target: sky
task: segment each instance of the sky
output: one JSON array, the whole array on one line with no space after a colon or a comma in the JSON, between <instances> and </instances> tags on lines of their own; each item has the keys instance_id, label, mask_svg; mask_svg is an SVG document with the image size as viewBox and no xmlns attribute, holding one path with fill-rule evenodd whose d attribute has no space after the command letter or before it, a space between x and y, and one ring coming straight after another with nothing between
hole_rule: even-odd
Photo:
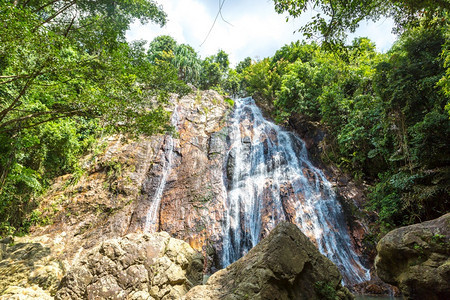
<instances>
[{"instance_id":1,"label":"sky","mask_svg":"<svg viewBox=\"0 0 450 300\"><path fill-rule=\"evenodd\" d=\"M275 12L273 0L225 0L221 12L213 28L214 20L219 10L219 0L155 0L161 5L168 16L168 23L163 27L150 23L142 26L139 22L132 24L127 34L127 40L146 40L150 42L159 35L170 35L179 43L186 43L194 48L202 58L216 54L220 49L228 53L231 64L235 65L246 57L257 59L273 56L276 50L293 41L302 40L304 36L300 33L294 33L301 25L306 23L314 12L309 12L294 21L291 17L286 23L286 15L280 15ZM383 19L376 23L363 23L355 33L351 35L350 40L358 36L368 37L375 43L379 51L386 52L397 38L391 31L393 23L391 19Z\"/></svg>"}]
</instances>

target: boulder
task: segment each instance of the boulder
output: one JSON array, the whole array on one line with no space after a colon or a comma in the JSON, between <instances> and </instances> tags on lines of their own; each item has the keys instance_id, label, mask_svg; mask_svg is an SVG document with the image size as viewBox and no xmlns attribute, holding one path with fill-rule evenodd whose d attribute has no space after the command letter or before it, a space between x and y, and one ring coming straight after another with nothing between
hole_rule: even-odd
<instances>
[{"instance_id":1,"label":"boulder","mask_svg":"<svg viewBox=\"0 0 450 300\"><path fill-rule=\"evenodd\" d=\"M349 291L341 286L341 275L335 265L318 251L309 239L299 230L297 226L283 221L264 239L247 254L236 262L212 275L205 285L197 286L190 290L182 299L188 300L201 299L339 299L354 299Z\"/></svg>"},{"instance_id":2,"label":"boulder","mask_svg":"<svg viewBox=\"0 0 450 300\"><path fill-rule=\"evenodd\" d=\"M0 299L25 299L32 298L43 299L52 298L49 296L55 294L60 281L63 276L63 269L60 263L52 257L50 249L40 243L26 242L15 243L11 237L0 241Z\"/></svg>"},{"instance_id":3,"label":"boulder","mask_svg":"<svg viewBox=\"0 0 450 300\"><path fill-rule=\"evenodd\" d=\"M378 254L375 261L375 266L378 276L384 281L393 285L397 285L408 299L450 299L450 213L437 219L409 226L399 228L390 232L380 240L377 246Z\"/></svg>"},{"instance_id":4,"label":"boulder","mask_svg":"<svg viewBox=\"0 0 450 300\"><path fill-rule=\"evenodd\" d=\"M10 286L4 291L0 297L0 300L52 300L53 298L45 291L39 286L34 285L29 287Z\"/></svg>"},{"instance_id":5,"label":"boulder","mask_svg":"<svg viewBox=\"0 0 450 300\"><path fill-rule=\"evenodd\" d=\"M75 261L75 265L70 269L62 280L55 298L60 299L180 299L190 288L201 283L203 275L203 257L183 241L171 238L166 232L151 234L130 234L124 237L107 240L88 251Z\"/></svg>"}]
</instances>

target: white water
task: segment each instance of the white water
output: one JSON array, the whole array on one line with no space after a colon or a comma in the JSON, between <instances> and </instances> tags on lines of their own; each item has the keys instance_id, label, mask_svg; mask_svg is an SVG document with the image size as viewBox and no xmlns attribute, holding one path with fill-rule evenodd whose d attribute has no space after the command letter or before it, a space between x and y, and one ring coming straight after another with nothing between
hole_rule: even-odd
<instances>
[{"instance_id":1,"label":"white water","mask_svg":"<svg viewBox=\"0 0 450 300\"><path fill-rule=\"evenodd\" d=\"M158 228L157 221L159 220L158 215L161 199L166 185L167 179L172 169L174 157L174 138L170 133L165 136L163 155L163 163L161 177L160 181L152 199L149 210L148 210L144 227L144 232L156 232ZM171 118L171 125L178 129L179 115L177 110L179 106L175 106Z\"/></svg>"},{"instance_id":2,"label":"white water","mask_svg":"<svg viewBox=\"0 0 450 300\"><path fill-rule=\"evenodd\" d=\"M368 280L370 275L368 270L362 266L351 245L351 240L343 216L342 209L330 184L325 177L322 171L314 167L308 158L304 142L295 135L264 119L259 109L251 98L237 99L235 110L231 120L231 147L228 154L228 191L224 227L222 263L225 267L241 257L259 242L263 232L270 231L281 220L291 220L316 244L320 251L336 264L343 275L345 284L353 284ZM295 209L287 212L288 203Z\"/></svg>"}]
</instances>

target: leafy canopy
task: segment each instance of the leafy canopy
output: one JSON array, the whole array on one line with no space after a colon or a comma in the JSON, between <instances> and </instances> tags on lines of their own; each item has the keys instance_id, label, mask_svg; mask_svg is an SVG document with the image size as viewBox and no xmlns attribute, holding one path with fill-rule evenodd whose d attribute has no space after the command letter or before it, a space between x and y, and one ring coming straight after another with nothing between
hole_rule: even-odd
<instances>
[{"instance_id":1,"label":"leafy canopy","mask_svg":"<svg viewBox=\"0 0 450 300\"><path fill-rule=\"evenodd\" d=\"M446 72L442 52L447 46L448 33L438 27L434 28L424 25L406 30L387 54L378 53L373 43L366 38L356 38L348 48L345 59L334 51L328 51L314 43L309 44L297 42L284 46L271 57L247 65L239 74L241 81L240 87L253 96L275 120L288 126L292 124L320 124L328 131L321 144L320 156L326 162L332 162L358 179L370 185L370 202L368 208L378 213L378 225L384 231L400 226L435 218L450 211L450 149L450 121L444 108L448 102L448 95L438 89L437 84L442 84Z\"/></svg>"},{"instance_id":2,"label":"leafy canopy","mask_svg":"<svg viewBox=\"0 0 450 300\"><path fill-rule=\"evenodd\" d=\"M416 24L425 17L429 21L436 17L441 17L447 14L450 7L450 1L444 0L366 0L274 0L275 10L279 13L287 12L291 16L295 18L310 9L318 11L311 21L299 29L309 38L323 38L325 42L333 44L338 42L343 43L346 38L346 31L354 32L361 21L366 20L376 21L383 17L392 17L396 23L399 32L412 25Z\"/></svg>"},{"instance_id":3,"label":"leafy canopy","mask_svg":"<svg viewBox=\"0 0 450 300\"><path fill-rule=\"evenodd\" d=\"M33 204L32 198L43 190L51 178L76 170L78 157L89 147L93 137L105 128L136 133L152 133L166 131L168 116L164 107L169 92L185 93L189 90L177 77L177 69L169 64L152 65L144 49L144 42L126 43L125 34L131 22L137 19L144 23L151 21L161 25L166 23L166 15L153 0L76 0L0 0L0 221L0 234L12 228L17 229L25 225L21 223Z\"/></svg>"}]
</instances>

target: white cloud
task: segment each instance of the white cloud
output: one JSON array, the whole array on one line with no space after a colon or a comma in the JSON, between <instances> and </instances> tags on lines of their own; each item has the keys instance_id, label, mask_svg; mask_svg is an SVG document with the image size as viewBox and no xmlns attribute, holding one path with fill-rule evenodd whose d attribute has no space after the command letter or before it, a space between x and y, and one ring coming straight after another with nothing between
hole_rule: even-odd
<instances>
[{"instance_id":1,"label":"white cloud","mask_svg":"<svg viewBox=\"0 0 450 300\"><path fill-rule=\"evenodd\" d=\"M156 37L160 35L170 35L179 43L187 43L191 44L191 40L198 38L199 34L197 28L205 27L210 23L211 19L204 6L194 0L178 0L174 1L166 1L162 5L163 9L168 15L168 23L162 28L157 25L150 23L142 26L139 22L135 22L127 33L128 40L143 39L150 42Z\"/></svg>"},{"instance_id":2,"label":"white cloud","mask_svg":"<svg viewBox=\"0 0 450 300\"><path fill-rule=\"evenodd\" d=\"M264 1L258 0L227 0L223 7L222 14L224 21L220 15L206 42L200 47L212 25L218 10L218 2L211 0L167 0L159 1L168 15L168 24L162 28L153 24L141 25L137 23L133 24L127 34L128 40L143 39L149 41L153 40L156 36L165 34L174 37L178 43L186 43L192 46L203 58L215 54L220 48L229 54L231 63L235 64L248 56L262 58L271 56L283 45L302 38L300 33L292 34L295 30L305 23L310 15L306 15L299 19L287 22L285 16L277 14L274 10L273 2L269 0ZM375 42L379 50L386 51L396 38L390 32L393 23L388 20L374 24L363 24L357 32L357 36L367 36Z\"/></svg>"},{"instance_id":3,"label":"white cloud","mask_svg":"<svg viewBox=\"0 0 450 300\"><path fill-rule=\"evenodd\" d=\"M397 36L392 33L392 29L394 25L393 19L388 19L384 18L375 23L371 22L366 22L361 24L354 34L349 35L349 41L355 37L361 37L359 36L368 37L376 44L378 51L385 52L390 49L392 45L396 40Z\"/></svg>"}]
</instances>

